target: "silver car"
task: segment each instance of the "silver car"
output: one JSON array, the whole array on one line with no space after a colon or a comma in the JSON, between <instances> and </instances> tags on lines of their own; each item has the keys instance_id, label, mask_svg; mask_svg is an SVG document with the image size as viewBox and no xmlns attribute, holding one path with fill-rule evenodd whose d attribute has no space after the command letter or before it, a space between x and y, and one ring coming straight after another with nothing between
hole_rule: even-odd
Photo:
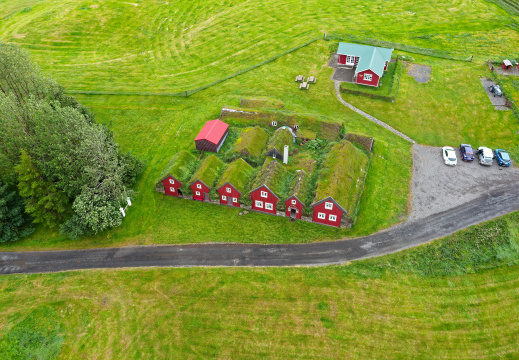
<instances>
[{"instance_id":1,"label":"silver car","mask_svg":"<svg viewBox=\"0 0 519 360\"><path fill-rule=\"evenodd\" d=\"M479 159L479 163L482 165L491 166L493 163L493 155L492 150L486 147L479 147L477 152Z\"/></svg>"}]
</instances>

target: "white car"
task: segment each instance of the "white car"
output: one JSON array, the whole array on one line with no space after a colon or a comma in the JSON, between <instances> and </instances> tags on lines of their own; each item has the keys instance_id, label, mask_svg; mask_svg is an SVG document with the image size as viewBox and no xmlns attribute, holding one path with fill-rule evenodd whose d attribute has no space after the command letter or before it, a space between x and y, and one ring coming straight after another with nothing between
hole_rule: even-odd
<instances>
[{"instance_id":1,"label":"white car","mask_svg":"<svg viewBox=\"0 0 519 360\"><path fill-rule=\"evenodd\" d=\"M493 153L491 149L486 147L479 147L477 152L479 159L479 163L482 165L491 166L493 163L493 157L494 157Z\"/></svg>"},{"instance_id":2,"label":"white car","mask_svg":"<svg viewBox=\"0 0 519 360\"><path fill-rule=\"evenodd\" d=\"M442 148L442 152L445 164L450 166L454 166L457 165L457 159L456 154L454 148L446 146Z\"/></svg>"}]
</instances>

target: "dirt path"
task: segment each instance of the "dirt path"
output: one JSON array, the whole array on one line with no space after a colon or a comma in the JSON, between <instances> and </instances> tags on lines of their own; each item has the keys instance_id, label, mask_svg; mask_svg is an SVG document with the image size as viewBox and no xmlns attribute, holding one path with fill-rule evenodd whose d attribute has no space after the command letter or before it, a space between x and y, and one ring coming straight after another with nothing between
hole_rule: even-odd
<instances>
[{"instance_id":1,"label":"dirt path","mask_svg":"<svg viewBox=\"0 0 519 360\"><path fill-rule=\"evenodd\" d=\"M357 108L343 100L340 91L340 81L334 81L336 93L339 101L344 105L367 119L383 127L397 135L402 138L414 144L416 142L406 135L387 124L376 118Z\"/></svg>"}]
</instances>

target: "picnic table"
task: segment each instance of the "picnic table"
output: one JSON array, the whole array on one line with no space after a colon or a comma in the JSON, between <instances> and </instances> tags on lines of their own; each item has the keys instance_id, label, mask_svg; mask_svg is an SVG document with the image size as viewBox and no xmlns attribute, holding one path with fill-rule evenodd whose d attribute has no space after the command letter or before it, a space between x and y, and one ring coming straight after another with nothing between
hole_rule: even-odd
<instances>
[{"instance_id":1,"label":"picnic table","mask_svg":"<svg viewBox=\"0 0 519 360\"><path fill-rule=\"evenodd\" d=\"M302 75L298 75L295 80L297 82L304 82L305 80L304 76Z\"/></svg>"},{"instance_id":2,"label":"picnic table","mask_svg":"<svg viewBox=\"0 0 519 360\"><path fill-rule=\"evenodd\" d=\"M316 78L314 76L310 76L308 79L308 82L311 83L315 84L316 82Z\"/></svg>"},{"instance_id":3,"label":"picnic table","mask_svg":"<svg viewBox=\"0 0 519 360\"><path fill-rule=\"evenodd\" d=\"M309 83L307 82L303 82L301 83L299 88L302 89L309 89Z\"/></svg>"}]
</instances>

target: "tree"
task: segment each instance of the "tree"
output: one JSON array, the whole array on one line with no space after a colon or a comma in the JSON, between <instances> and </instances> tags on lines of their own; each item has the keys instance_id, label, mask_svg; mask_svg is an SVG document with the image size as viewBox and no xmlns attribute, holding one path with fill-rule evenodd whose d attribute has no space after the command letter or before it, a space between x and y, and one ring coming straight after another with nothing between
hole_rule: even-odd
<instances>
[{"instance_id":1,"label":"tree","mask_svg":"<svg viewBox=\"0 0 519 360\"><path fill-rule=\"evenodd\" d=\"M61 221L66 209L68 203L68 199L66 195L58 190L53 183L44 179L40 174L34 165L29 155L23 150L19 161L21 162L14 168L18 175L18 184L19 194L25 198L25 211L33 217L33 223L41 223L49 227L57 226Z\"/></svg>"},{"instance_id":2,"label":"tree","mask_svg":"<svg viewBox=\"0 0 519 360\"><path fill-rule=\"evenodd\" d=\"M8 185L0 182L0 242L11 242L19 240L20 238L31 234L34 230L31 226L31 218L24 211L24 206L23 199L14 191L10 190Z\"/></svg>"}]
</instances>

